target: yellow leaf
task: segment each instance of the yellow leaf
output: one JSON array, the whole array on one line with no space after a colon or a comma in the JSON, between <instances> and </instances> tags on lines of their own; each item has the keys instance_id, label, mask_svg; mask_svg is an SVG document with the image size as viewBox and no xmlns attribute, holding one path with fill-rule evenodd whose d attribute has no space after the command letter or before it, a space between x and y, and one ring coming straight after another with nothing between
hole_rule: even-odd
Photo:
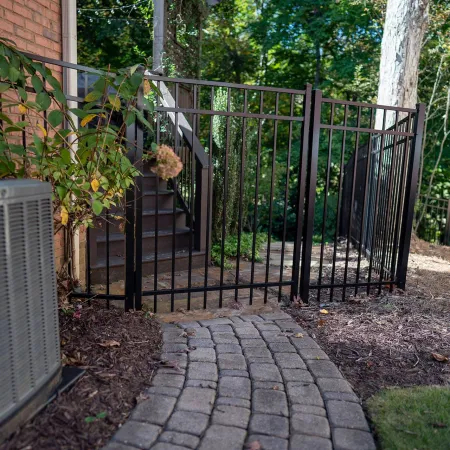
<instances>
[{"instance_id":1,"label":"yellow leaf","mask_svg":"<svg viewBox=\"0 0 450 450\"><path fill-rule=\"evenodd\" d=\"M322 314L329 314L328 310L324 309L321 309L319 312Z\"/></svg>"},{"instance_id":2,"label":"yellow leaf","mask_svg":"<svg viewBox=\"0 0 450 450\"><path fill-rule=\"evenodd\" d=\"M97 179L93 179L91 182L91 186L93 191L96 192L98 191L100 184L98 180Z\"/></svg>"},{"instance_id":3,"label":"yellow leaf","mask_svg":"<svg viewBox=\"0 0 450 450\"><path fill-rule=\"evenodd\" d=\"M114 110L118 111L119 110L121 105L120 98L114 95L109 95L108 98Z\"/></svg>"},{"instance_id":4,"label":"yellow leaf","mask_svg":"<svg viewBox=\"0 0 450 450\"><path fill-rule=\"evenodd\" d=\"M27 114L25 113L29 110L28 109L25 105L21 104L18 107L19 112L22 114Z\"/></svg>"},{"instance_id":5,"label":"yellow leaf","mask_svg":"<svg viewBox=\"0 0 450 450\"><path fill-rule=\"evenodd\" d=\"M303 338L304 335L302 333L298 333L294 335L296 336L294 337L299 338Z\"/></svg>"},{"instance_id":6,"label":"yellow leaf","mask_svg":"<svg viewBox=\"0 0 450 450\"><path fill-rule=\"evenodd\" d=\"M42 132L45 138L46 136L47 138L47 132L43 126L39 124L37 124L37 126Z\"/></svg>"},{"instance_id":7,"label":"yellow leaf","mask_svg":"<svg viewBox=\"0 0 450 450\"><path fill-rule=\"evenodd\" d=\"M67 210L65 206L61 206L61 223L62 225L66 225L68 222L69 215Z\"/></svg>"},{"instance_id":8,"label":"yellow leaf","mask_svg":"<svg viewBox=\"0 0 450 450\"><path fill-rule=\"evenodd\" d=\"M93 120L96 116L96 114L89 114L83 118L81 122L81 126L83 127Z\"/></svg>"}]
</instances>

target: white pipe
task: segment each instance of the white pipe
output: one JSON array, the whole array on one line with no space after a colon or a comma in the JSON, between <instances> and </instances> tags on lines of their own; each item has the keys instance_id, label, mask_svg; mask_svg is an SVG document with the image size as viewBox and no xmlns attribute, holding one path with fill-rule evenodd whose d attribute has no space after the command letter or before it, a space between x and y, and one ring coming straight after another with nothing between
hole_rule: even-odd
<instances>
[{"instance_id":1,"label":"white pipe","mask_svg":"<svg viewBox=\"0 0 450 450\"><path fill-rule=\"evenodd\" d=\"M164 40L165 26L165 0L154 0L153 25L153 65L152 67L154 71L161 75L164 73L163 68Z\"/></svg>"}]
</instances>

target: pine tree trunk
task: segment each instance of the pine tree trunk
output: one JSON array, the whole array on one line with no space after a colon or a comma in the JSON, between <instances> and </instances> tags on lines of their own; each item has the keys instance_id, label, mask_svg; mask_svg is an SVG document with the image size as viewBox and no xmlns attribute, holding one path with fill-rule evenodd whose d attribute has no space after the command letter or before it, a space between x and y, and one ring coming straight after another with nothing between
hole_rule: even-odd
<instances>
[{"instance_id":1,"label":"pine tree trunk","mask_svg":"<svg viewBox=\"0 0 450 450\"><path fill-rule=\"evenodd\" d=\"M377 103L381 105L397 106L414 108L417 101L417 91L419 60L423 37L428 25L428 8L429 0L388 0L382 43L378 95ZM383 122L383 112L378 110L376 120L376 128L381 129ZM394 123L394 115L391 113L386 116L386 128Z\"/></svg>"}]
</instances>

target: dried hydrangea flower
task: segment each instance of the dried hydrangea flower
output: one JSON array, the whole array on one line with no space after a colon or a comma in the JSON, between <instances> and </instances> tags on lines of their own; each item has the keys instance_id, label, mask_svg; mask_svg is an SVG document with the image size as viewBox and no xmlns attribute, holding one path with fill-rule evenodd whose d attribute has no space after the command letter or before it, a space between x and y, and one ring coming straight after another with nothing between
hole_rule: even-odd
<instances>
[{"instance_id":1,"label":"dried hydrangea flower","mask_svg":"<svg viewBox=\"0 0 450 450\"><path fill-rule=\"evenodd\" d=\"M172 148L166 145L159 145L154 155L154 160L155 162L153 167L151 167L151 171L157 175L164 180L175 177L182 171L183 165L181 159L177 156Z\"/></svg>"}]
</instances>

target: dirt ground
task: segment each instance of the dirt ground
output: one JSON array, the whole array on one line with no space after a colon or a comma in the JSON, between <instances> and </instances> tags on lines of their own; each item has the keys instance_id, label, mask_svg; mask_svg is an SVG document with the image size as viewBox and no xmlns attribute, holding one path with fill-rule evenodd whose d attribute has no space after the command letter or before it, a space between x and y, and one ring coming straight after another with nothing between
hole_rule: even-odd
<instances>
[{"instance_id":1,"label":"dirt ground","mask_svg":"<svg viewBox=\"0 0 450 450\"><path fill-rule=\"evenodd\" d=\"M161 344L161 334L159 325L150 313L141 312L125 313L123 309L115 308L107 309L102 302L93 303L91 307L84 303L82 308L60 313L60 329L63 360L63 364L73 365L85 368L85 374L68 392L64 393L14 435L11 440L0 447L4 450L19 449L23 450L70 449L94 449L102 447L120 424L124 423L140 394L150 382L153 374L159 363L158 356Z\"/></svg>"},{"instance_id":2,"label":"dirt ground","mask_svg":"<svg viewBox=\"0 0 450 450\"><path fill-rule=\"evenodd\" d=\"M320 314L318 304L311 303L308 307L292 308L289 311L296 319L321 345L351 383L361 398L365 400L382 388L391 386L434 385L450 385L450 364L447 358L450 357L450 247L436 246L414 238L411 250L406 292L397 290L392 293L385 292L381 297L365 297L355 298L343 303L332 303L321 305L329 314Z\"/></svg>"}]
</instances>

